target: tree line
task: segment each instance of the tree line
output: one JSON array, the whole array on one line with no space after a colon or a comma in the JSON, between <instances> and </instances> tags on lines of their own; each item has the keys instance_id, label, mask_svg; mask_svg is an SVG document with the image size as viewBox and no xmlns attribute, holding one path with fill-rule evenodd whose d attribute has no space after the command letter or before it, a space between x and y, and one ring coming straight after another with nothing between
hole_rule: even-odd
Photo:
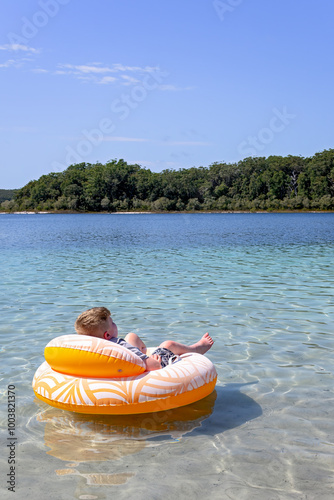
<instances>
[{"instance_id":1,"label":"tree line","mask_svg":"<svg viewBox=\"0 0 334 500\"><path fill-rule=\"evenodd\" d=\"M13 199L15 195L16 190L6 189L0 189L0 203L1 203L8 200L8 201Z\"/></svg>"},{"instance_id":2,"label":"tree line","mask_svg":"<svg viewBox=\"0 0 334 500\"><path fill-rule=\"evenodd\" d=\"M199 211L318 210L334 210L334 148L316 153L313 157L290 156L248 157L236 163L215 162L208 167L197 167L175 170L167 170L157 173L136 164L129 164L122 159L109 161L104 164L79 163L70 166L64 171L41 176L38 180L31 181L20 189L16 190L13 199L1 202L1 209L8 211L20 210L97 212L134 211Z\"/></svg>"}]
</instances>

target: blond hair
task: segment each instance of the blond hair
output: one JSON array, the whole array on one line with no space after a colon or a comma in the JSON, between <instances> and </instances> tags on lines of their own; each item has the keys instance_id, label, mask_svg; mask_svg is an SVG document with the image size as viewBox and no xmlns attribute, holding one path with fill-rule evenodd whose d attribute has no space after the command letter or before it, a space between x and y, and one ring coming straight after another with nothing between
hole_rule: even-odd
<instances>
[{"instance_id":1,"label":"blond hair","mask_svg":"<svg viewBox=\"0 0 334 500\"><path fill-rule=\"evenodd\" d=\"M79 315L75 322L75 328L78 334L86 335L97 336L105 329L107 320L111 315L110 311L104 307L96 307L85 311Z\"/></svg>"}]
</instances>

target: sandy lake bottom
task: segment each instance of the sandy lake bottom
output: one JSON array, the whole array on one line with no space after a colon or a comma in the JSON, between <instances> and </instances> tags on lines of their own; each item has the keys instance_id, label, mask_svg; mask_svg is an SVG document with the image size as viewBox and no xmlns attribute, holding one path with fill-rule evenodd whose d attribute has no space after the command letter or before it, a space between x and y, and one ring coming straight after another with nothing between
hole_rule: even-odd
<instances>
[{"instance_id":1,"label":"sandy lake bottom","mask_svg":"<svg viewBox=\"0 0 334 500\"><path fill-rule=\"evenodd\" d=\"M0 220L2 275L0 290L1 326L1 497L34 500L47 498L51 500L144 499L291 500L331 500L334 496L333 471L333 412L334 214L271 214L107 215L41 215L2 216ZM93 416L75 414L50 407L35 399L31 386L33 374L42 361L44 347L53 337L73 332L75 317L86 308L103 304L110 309L122 335L135 330L149 346L170 338L191 344L208 330L216 342L207 355L217 367L218 380L215 392L203 400L186 407L159 413L135 416ZM15 446L15 494L7 490L6 477L9 471L7 409L9 386L15 386L16 409Z\"/></svg>"}]
</instances>

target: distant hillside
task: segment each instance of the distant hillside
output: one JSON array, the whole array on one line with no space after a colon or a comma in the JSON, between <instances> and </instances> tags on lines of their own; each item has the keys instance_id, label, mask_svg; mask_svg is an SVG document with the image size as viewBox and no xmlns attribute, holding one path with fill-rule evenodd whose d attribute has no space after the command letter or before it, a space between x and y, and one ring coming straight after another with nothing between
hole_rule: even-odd
<instances>
[{"instance_id":1,"label":"distant hillside","mask_svg":"<svg viewBox=\"0 0 334 500\"><path fill-rule=\"evenodd\" d=\"M16 189L12 190L6 189L0 189L0 203L1 203L7 200L11 200L13 199L15 194L18 190Z\"/></svg>"},{"instance_id":2,"label":"distant hillside","mask_svg":"<svg viewBox=\"0 0 334 500\"><path fill-rule=\"evenodd\" d=\"M112 160L104 164L96 164L82 163L70 166L62 172L53 172L29 183L17 191L13 200L7 200L1 203L1 210L8 211L18 210L100 212L133 211L152 211L157 212L180 211L245 211L316 210L334 210L334 149L329 149L315 154L311 157L291 156L248 157L236 163L215 162L208 167L195 167L177 170L165 170L159 173L153 172L136 164L129 164L123 160Z\"/></svg>"}]
</instances>

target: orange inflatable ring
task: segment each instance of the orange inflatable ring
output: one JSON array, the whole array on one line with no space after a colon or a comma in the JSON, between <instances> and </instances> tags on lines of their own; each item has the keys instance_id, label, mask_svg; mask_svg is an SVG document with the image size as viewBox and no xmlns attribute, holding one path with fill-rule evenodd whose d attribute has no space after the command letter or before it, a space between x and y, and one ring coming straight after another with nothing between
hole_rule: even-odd
<instances>
[{"instance_id":1,"label":"orange inflatable ring","mask_svg":"<svg viewBox=\"0 0 334 500\"><path fill-rule=\"evenodd\" d=\"M106 340L90 336L66 335L52 340L45 348L45 361L36 371L32 384L36 397L54 407L81 413L108 414L134 414L167 410L189 404L199 400L213 392L217 378L217 373L211 361L203 355L192 353L182 355L179 361L159 370L146 372L144 362L131 351L122 346Z\"/></svg>"}]
</instances>

